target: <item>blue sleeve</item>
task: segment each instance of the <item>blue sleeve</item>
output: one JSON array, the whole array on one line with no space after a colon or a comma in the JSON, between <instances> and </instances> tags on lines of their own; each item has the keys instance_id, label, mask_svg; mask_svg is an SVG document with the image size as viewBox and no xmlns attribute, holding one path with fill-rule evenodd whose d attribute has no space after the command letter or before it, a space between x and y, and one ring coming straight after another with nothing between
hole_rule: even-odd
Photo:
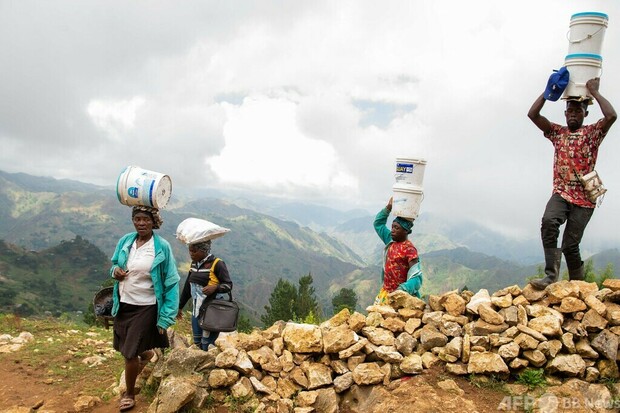
<instances>
[{"instance_id":1,"label":"blue sleeve","mask_svg":"<svg viewBox=\"0 0 620 413\"><path fill-rule=\"evenodd\" d=\"M402 290L408 293L413 296L420 298L420 294L419 291L422 285L423 281L423 275L421 269L421 265L419 261L409 269L407 276L407 281L399 285L398 289Z\"/></svg>"},{"instance_id":2,"label":"blue sleeve","mask_svg":"<svg viewBox=\"0 0 620 413\"><path fill-rule=\"evenodd\" d=\"M170 246L164 239L163 242L166 258L162 264L164 273L163 282L163 303L158 322L158 327L165 329L175 324L179 306L179 285L180 277L177 270L176 263Z\"/></svg>"},{"instance_id":3,"label":"blue sleeve","mask_svg":"<svg viewBox=\"0 0 620 413\"><path fill-rule=\"evenodd\" d=\"M390 229L387 228L386 223L390 212L385 208L378 212L375 218L374 223L374 229L385 245L389 244L392 241Z\"/></svg>"},{"instance_id":4,"label":"blue sleeve","mask_svg":"<svg viewBox=\"0 0 620 413\"><path fill-rule=\"evenodd\" d=\"M121 238L118 242L116 246L115 250L111 259L112 265L109 271L109 275L113 278L115 268L121 266L119 263L119 257L123 247L126 241L126 238L132 234L127 234Z\"/></svg>"}]
</instances>

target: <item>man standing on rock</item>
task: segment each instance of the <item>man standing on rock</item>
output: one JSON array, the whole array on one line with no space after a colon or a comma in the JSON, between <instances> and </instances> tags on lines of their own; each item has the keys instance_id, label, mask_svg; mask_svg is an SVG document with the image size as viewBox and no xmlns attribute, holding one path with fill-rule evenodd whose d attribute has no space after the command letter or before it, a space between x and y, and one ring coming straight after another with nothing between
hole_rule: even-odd
<instances>
[{"instance_id":1,"label":"man standing on rock","mask_svg":"<svg viewBox=\"0 0 620 413\"><path fill-rule=\"evenodd\" d=\"M540 113L545 103L545 92L535 100L527 115L532 121L554 145L553 193L546 206L541 225L541 235L545 258L545 278L531 280L531 285L537 289L543 289L558 280L562 252L565 257L570 280L584 280L584 267L579 248L584 231L594 211L596 204L589 200L579 178L594 170L599 146L618 116L612 106L599 92L599 77L590 80L585 84L591 96L597 101L604 117L594 124L583 126L584 119L588 114L587 107L590 100L569 98L566 103L565 115L567 126L562 126L551 122ZM557 248L560 226L566 223L562 240L561 248Z\"/></svg>"}]
</instances>

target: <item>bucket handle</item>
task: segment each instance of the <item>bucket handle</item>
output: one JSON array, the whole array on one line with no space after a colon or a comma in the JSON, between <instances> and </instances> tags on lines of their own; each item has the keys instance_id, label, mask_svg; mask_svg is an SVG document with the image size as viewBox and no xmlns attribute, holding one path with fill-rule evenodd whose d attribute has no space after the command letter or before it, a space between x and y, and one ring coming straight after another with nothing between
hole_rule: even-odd
<instances>
[{"instance_id":1,"label":"bucket handle","mask_svg":"<svg viewBox=\"0 0 620 413\"><path fill-rule=\"evenodd\" d=\"M575 43L579 43L585 40L587 40L593 37L599 33L604 27L602 25L597 31L591 34L587 34L584 38L578 40L574 40L574 41L570 39L570 29L567 33L566 36L568 41L573 44Z\"/></svg>"},{"instance_id":2,"label":"bucket handle","mask_svg":"<svg viewBox=\"0 0 620 413\"><path fill-rule=\"evenodd\" d=\"M585 87L586 85L586 83L580 83L574 82L570 80L569 81L569 82L577 86ZM603 69L601 66L599 69L600 71L598 76L597 77L601 78L603 73Z\"/></svg>"}]
</instances>

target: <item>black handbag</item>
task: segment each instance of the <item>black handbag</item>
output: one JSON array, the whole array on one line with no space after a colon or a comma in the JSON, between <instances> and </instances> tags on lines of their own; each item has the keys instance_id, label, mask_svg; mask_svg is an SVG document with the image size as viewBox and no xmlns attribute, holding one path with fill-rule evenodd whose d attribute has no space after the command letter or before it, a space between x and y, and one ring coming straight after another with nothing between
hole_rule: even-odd
<instances>
[{"instance_id":1,"label":"black handbag","mask_svg":"<svg viewBox=\"0 0 620 413\"><path fill-rule=\"evenodd\" d=\"M228 299L205 299L200 308L198 320L201 328L206 331L215 332L229 332L237 330L237 325L239 313L239 306L232 298L232 293L228 292Z\"/></svg>"}]
</instances>

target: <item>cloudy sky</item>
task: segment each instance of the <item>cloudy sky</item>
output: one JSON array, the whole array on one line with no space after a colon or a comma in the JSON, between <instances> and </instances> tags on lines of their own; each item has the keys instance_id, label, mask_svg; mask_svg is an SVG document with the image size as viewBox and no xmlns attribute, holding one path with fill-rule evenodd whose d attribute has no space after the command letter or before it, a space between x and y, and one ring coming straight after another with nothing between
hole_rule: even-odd
<instances>
[{"instance_id":1,"label":"cloudy sky","mask_svg":"<svg viewBox=\"0 0 620 413\"><path fill-rule=\"evenodd\" d=\"M601 92L620 110L620 47L620 3L614 1L526 0L515 2L484 0L462 2L439 0L375 1L54 1L0 0L0 96L0 170L112 185L123 168L131 164L171 175L175 188L205 187L249 189L260 193L348 208L379 209L391 195L396 157L422 157L427 160L422 211L477 221L513 236L538 237L540 218L551 190L552 146L525 116L532 102L543 90L551 71L562 66L568 50L567 35L571 14L586 11L604 11L610 18L602 52L604 59ZM602 145L597 168L610 191L589 226L587 238L620 244L620 165L620 125L615 125ZM552 121L563 122L563 102L548 102L542 113ZM602 115L595 104L586 120L592 122Z\"/></svg>"}]
</instances>

